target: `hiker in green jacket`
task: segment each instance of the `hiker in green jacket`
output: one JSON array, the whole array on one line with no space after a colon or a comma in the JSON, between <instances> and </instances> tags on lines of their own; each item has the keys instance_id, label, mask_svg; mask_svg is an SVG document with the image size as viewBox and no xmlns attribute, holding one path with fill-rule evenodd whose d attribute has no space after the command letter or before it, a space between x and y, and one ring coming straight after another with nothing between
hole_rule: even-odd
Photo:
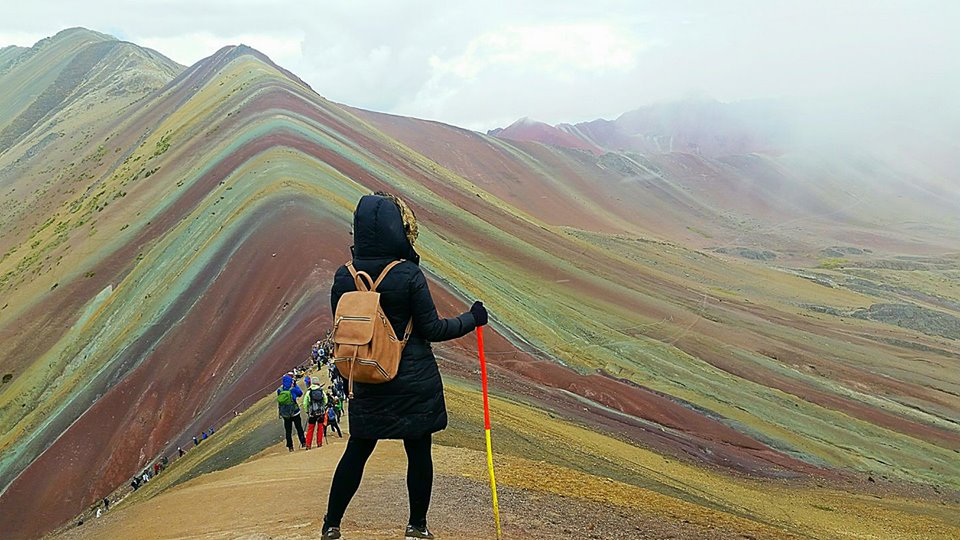
<instances>
[{"instance_id":1,"label":"hiker in green jacket","mask_svg":"<svg viewBox=\"0 0 960 540\"><path fill-rule=\"evenodd\" d=\"M343 415L344 407L344 400L339 397L334 397L334 405L336 412L338 423Z\"/></svg>"},{"instance_id":2,"label":"hiker in green jacket","mask_svg":"<svg viewBox=\"0 0 960 540\"><path fill-rule=\"evenodd\" d=\"M281 387L277 389L277 399L280 418L284 421L285 432L287 447L290 452L294 451L292 436L292 427L296 427L298 437L302 448L305 448L305 443L298 400L303 395L303 391L297 385L294 380L293 374L288 372L288 374L283 376Z\"/></svg>"}]
</instances>

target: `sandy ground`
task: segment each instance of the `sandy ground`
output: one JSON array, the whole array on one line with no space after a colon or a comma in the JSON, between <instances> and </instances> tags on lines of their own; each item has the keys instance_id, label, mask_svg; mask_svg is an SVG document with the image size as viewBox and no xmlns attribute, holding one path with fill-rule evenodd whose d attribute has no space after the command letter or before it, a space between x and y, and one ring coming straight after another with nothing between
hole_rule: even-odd
<instances>
[{"instance_id":1,"label":"sandy ground","mask_svg":"<svg viewBox=\"0 0 960 540\"><path fill-rule=\"evenodd\" d=\"M494 397L491 405L498 413L493 447L504 452L495 454L504 539L675 539L800 538L896 540L960 538L959 506L954 499L905 494L879 484L836 485L823 480L764 479L725 474L668 458L532 408ZM124 488L112 498L124 498L100 519L87 510L84 525L61 530L62 538L318 538L332 475L347 440L335 438L319 449L289 453L280 442L283 428L276 418L274 400L268 396L222 429L212 439L171 464L170 468L130 497ZM435 480L429 524L440 539L495 539L485 455L480 444L482 417L473 405L477 397L475 390L449 380L445 394L456 421L436 438L434 448ZM343 522L346 539L400 538L408 516L405 483L406 460L400 442L383 441L370 460L362 486ZM349 432L349 413L344 421L345 433Z\"/></svg>"},{"instance_id":2,"label":"sandy ground","mask_svg":"<svg viewBox=\"0 0 960 540\"><path fill-rule=\"evenodd\" d=\"M319 449L289 453L280 445L274 446L253 460L229 469L204 475L149 500L129 505L121 504L103 516L65 532L59 538L318 538L330 481L346 441L337 439ZM548 539L568 537L599 539L710 538L751 538L792 537L763 527L742 531L723 525L709 526L655 515L633 505L584 499L576 495L583 484L569 477L571 496L503 484L499 492L505 538ZM436 477L429 522L437 537L464 539L495 538L484 455L477 451L435 446ZM401 538L407 515L404 477L405 461L401 443L390 441L381 443L368 465L364 481L342 524L346 539L378 539ZM519 466L537 466L532 462Z\"/></svg>"},{"instance_id":3,"label":"sandy ground","mask_svg":"<svg viewBox=\"0 0 960 540\"><path fill-rule=\"evenodd\" d=\"M896 540L960 538L955 501L906 498L888 490L852 492L810 482L735 477L693 467L552 417L540 411L494 398L491 405L499 412L494 447L511 451L495 456L505 539L675 539L802 538ZM61 531L60 538L318 538L332 476L347 439L333 438L323 448L289 453L279 441L283 434L270 398L266 399L219 432L217 438L190 452L144 488L120 502L100 519L87 514L86 524ZM465 402L477 397L453 383L447 389L448 402L458 421L437 438L449 446L434 445L435 482L429 524L440 539L495 539L484 451L464 447L479 433ZM406 460L400 442L384 440L371 458L360 490L342 521L347 540L400 538L408 517L405 483ZM242 463L231 466L250 455L239 449L266 433L270 446ZM560 455L540 452L538 448L562 449ZM227 468L202 474L218 463ZM624 473L619 482L614 471Z\"/></svg>"}]
</instances>

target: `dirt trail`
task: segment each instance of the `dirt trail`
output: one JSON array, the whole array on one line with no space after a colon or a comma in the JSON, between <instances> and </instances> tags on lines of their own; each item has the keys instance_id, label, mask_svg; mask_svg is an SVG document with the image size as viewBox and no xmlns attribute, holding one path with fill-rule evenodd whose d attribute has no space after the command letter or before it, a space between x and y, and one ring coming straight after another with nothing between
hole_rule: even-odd
<instances>
[{"instance_id":1,"label":"dirt trail","mask_svg":"<svg viewBox=\"0 0 960 540\"><path fill-rule=\"evenodd\" d=\"M346 440L335 439L320 449L290 453L281 445L274 446L252 460L229 469L204 475L148 500L120 505L103 516L65 532L58 538L318 538L329 484ZM643 509L651 500L635 496L639 488L563 470L564 482L569 483L571 496L515 486L508 481L499 488L505 538L554 539L574 533L577 538L618 539L673 538L788 538L792 536L744 520L742 529L728 519L711 524L702 516L665 517ZM471 540L494 538L484 455L475 451L436 445L434 496L429 516L431 528L442 538ZM364 481L343 522L345 539L400 539L407 515L404 473L406 462L401 443L393 441L382 441L368 465ZM551 466L498 455L501 465L515 470L537 468L547 477L555 479Z\"/></svg>"},{"instance_id":2,"label":"dirt trail","mask_svg":"<svg viewBox=\"0 0 960 540\"><path fill-rule=\"evenodd\" d=\"M612 540L675 539L787 539L798 538L902 540L960 537L956 501L905 498L889 491L857 492L813 481L775 480L727 475L660 455L521 404L493 396L491 402L497 413L495 447L506 453L495 455L505 539L532 540L566 538ZM88 510L85 525L64 530L59 538L318 538L332 475L347 440L335 438L322 448L290 453L277 441L283 432L270 395L222 429L209 441L172 463L170 469L96 519ZM474 406L476 390L449 380L445 394L455 422L437 437L434 448L435 480L429 523L440 538L469 540L494 539L485 455L477 447L469 448L481 432L482 417ZM363 483L344 520L344 534L348 540L401 538L407 515L405 480L406 459L399 441L383 441L370 460ZM247 453L263 436L266 449L256 454Z\"/></svg>"}]
</instances>

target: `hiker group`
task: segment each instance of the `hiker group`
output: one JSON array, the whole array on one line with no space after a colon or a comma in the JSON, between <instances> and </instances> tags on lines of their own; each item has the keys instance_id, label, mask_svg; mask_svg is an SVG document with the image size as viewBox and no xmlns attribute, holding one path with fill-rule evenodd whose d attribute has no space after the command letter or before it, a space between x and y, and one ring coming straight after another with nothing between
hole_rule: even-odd
<instances>
[{"instance_id":1,"label":"hiker group","mask_svg":"<svg viewBox=\"0 0 960 540\"><path fill-rule=\"evenodd\" d=\"M336 397L341 400L346 398L344 383L344 379L341 375L333 359L333 344L332 331L328 331L325 338L321 340L317 340L311 347L311 352L308 364L313 364L318 372L322 372L326 367L330 382L330 392Z\"/></svg>"},{"instance_id":2,"label":"hiker group","mask_svg":"<svg viewBox=\"0 0 960 540\"><path fill-rule=\"evenodd\" d=\"M320 380L319 372L327 363L329 346L318 340L312 347L310 362L316 362L318 373L311 379L306 369L298 367L284 375L281 380L281 386L276 390L279 415L284 424L286 445L289 451L294 451L293 432L295 427L301 449L311 450L315 438L317 448L322 447L328 432L336 432L339 438L343 437L340 422L344 412L345 397L341 377L334 364L330 362L330 388L326 391ZM307 429L305 435L302 422L302 413L307 415ZM300 388L299 381L302 375L305 390Z\"/></svg>"},{"instance_id":3,"label":"hiker group","mask_svg":"<svg viewBox=\"0 0 960 540\"><path fill-rule=\"evenodd\" d=\"M205 431L200 435L193 436L193 442L194 446L199 446L200 443L207 440L214 433L214 429L212 426L209 430ZM178 456L182 457L185 452L183 451L182 447L178 447Z\"/></svg>"},{"instance_id":4,"label":"hiker group","mask_svg":"<svg viewBox=\"0 0 960 540\"><path fill-rule=\"evenodd\" d=\"M134 492L135 491L155 477L160 474L160 472L166 469L169 464L169 460L166 456L162 456L159 461L155 462L152 467L148 466L138 475L133 478L130 484ZM104 508L105 511L108 508Z\"/></svg>"}]
</instances>

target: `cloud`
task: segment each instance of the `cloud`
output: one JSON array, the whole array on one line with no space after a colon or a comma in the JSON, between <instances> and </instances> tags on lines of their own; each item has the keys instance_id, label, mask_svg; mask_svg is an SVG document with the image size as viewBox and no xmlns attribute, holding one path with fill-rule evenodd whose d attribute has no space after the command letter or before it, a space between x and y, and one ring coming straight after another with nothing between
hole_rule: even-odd
<instances>
[{"instance_id":1,"label":"cloud","mask_svg":"<svg viewBox=\"0 0 960 540\"><path fill-rule=\"evenodd\" d=\"M646 47L644 43L634 38L612 25L600 23L569 23L532 26L508 26L501 30L484 33L470 42L465 51L448 59L435 55L430 56L430 64L437 76L452 75L467 80L473 80L483 71L492 66L508 66L559 75L601 72L608 69L627 70L634 67L636 54Z\"/></svg>"},{"instance_id":2,"label":"cloud","mask_svg":"<svg viewBox=\"0 0 960 540\"><path fill-rule=\"evenodd\" d=\"M643 105L698 96L729 100L763 98L816 99L833 97L872 102L881 96L907 102L955 102L960 86L960 65L950 60L960 53L960 34L953 29L960 16L960 2L855 1L691 0L659 3L624 0L559 1L555 0L452 2L438 0L321 2L294 0L210 0L199 10L194 0L141 0L132 10L125 0L23 2L0 18L0 44L29 45L66 27L83 26L153 48L187 65L228 44L244 43L259 49L331 99L354 106L485 129L525 115L552 123L614 116Z\"/></svg>"},{"instance_id":3,"label":"cloud","mask_svg":"<svg viewBox=\"0 0 960 540\"><path fill-rule=\"evenodd\" d=\"M40 40L48 36L45 34L29 32L7 31L0 31L0 48L12 45L23 47L30 47Z\"/></svg>"},{"instance_id":4,"label":"cloud","mask_svg":"<svg viewBox=\"0 0 960 540\"><path fill-rule=\"evenodd\" d=\"M410 115L452 122L474 129L489 129L503 124L504 118L528 116L551 122L592 119L602 115L614 115L637 106L633 104L626 109L593 106L589 114L578 113L574 110L584 103L598 104L599 89L605 89L610 97L633 85L632 80L644 56L665 43L661 38L646 37L625 25L604 21L582 21L577 22L547 22L539 24L509 25L482 33L463 45L460 50L443 49L429 58L430 76L410 99L397 103L397 108Z\"/></svg>"},{"instance_id":5,"label":"cloud","mask_svg":"<svg viewBox=\"0 0 960 540\"><path fill-rule=\"evenodd\" d=\"M286 36L253 33L228 35L218 35L208 32L196 32L187 34L159 37L142 37L135 40L139 45L153 49L184 65L190 65L201 59L210 55L224 46L242 44L250 46L266 54L280 65L289 65L298 64L302 56L303 35L298 33Z\"/></svg>"}]
</instances>

